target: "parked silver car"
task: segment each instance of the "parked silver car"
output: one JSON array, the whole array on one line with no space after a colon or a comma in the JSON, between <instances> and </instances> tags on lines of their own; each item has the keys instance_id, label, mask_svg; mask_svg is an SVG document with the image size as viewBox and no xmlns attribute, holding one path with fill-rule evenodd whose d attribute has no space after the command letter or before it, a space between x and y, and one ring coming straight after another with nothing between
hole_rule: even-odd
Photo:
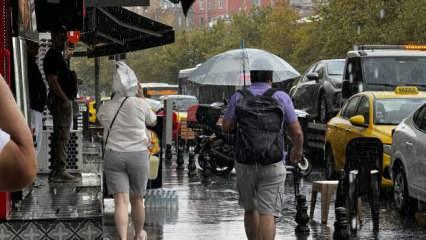
<instances>
[{"instance_id":1,"label":"parked silver car","mask_svg":"<svg viewBox=\"0 0 426 240\"><path fill-rule=\"evenodd\" d=\"M418 204L414 201L416 200L426 202L426 104L424 104L407 118L403 120L395 130L393 135L392 154L392 176L394 184L394 198L396 206L400 212L405 213L413 212Z\"/></svg>"}]
</instances>

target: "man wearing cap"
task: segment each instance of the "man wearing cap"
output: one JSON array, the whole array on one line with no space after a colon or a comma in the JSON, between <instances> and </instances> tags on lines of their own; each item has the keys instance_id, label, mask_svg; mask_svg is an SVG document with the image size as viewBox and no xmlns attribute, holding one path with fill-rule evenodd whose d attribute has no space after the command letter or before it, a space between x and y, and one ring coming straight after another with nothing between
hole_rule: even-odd
<instances>
[{"instance_id":1,"label":"man wearing cap","mask_svg":"<svg viewBox=\"0 0 426 240\"><path fill-rule=\"evenodd\" d=\"M77 180L75 177L65 171L66 161L67 157L66 148L70 135L70 129L72 117L72 99L70 99L69 89L66 87L69 80L66 76L70 72L66 62L62 53L64 51L66 39L66 31L61 29L52 33L52 46L46 54L43 65L45 74L49 85L48 106L53 118L54 132L52 142L52 172L49 179L54 182L72 182Z\"/></svg>"},{"instance_id":2,"label":"man wearing cap","mask_svg":"<svg viewBox=\"0 0 426 240\"><path fill-rule=\"evenodd\" d=\"M236 130L236 144L235 148L236 158L237 187L239 192L239 204L245 211L244 219L246 235L249 240L272 240L275 236L275 217L279 217L282 208L285 177L286 177L284 143L284 123L286 125L293 143L289 158L292 163L296 163L302 158L303 134L291 100L285 92L272 89L273 72L270 67L261 62L252 64L250 74L251 86L246 90L238 91L231 96L223 121L224 131ZM248 115L244 115L244 103L247 107L247 95L253 102L257 99L261 102L269 96L271 105L275 104L276 110L272 112L275 120L267 118L264 122L256 123L256 117L252 120L246 121ZM272 148L260 153L243 146L263 133L263 139L271 139L271 136L276 135L276 141L270 141ZM255 140L252 144L254 149L262 149L262 141ZM266 126L268 121L281 131L262 131L272 126ZM262 96L263 99L255 98ZM254 112L256 115L256 108L254 108ZM281 142L281 144L274 143Z\"/></svg>"}]
</instances>

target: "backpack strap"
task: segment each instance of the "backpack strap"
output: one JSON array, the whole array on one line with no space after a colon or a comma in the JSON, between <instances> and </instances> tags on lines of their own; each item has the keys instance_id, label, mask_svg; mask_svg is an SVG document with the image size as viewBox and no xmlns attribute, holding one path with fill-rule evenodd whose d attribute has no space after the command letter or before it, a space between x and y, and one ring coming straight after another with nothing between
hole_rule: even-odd
<instances>
[{"instance_id":1,"label":"backpack strap","mask_svg":"<svg viewBox=\"0 0 426 240\"><path fill-rule=\"evenodd\" d=\"M244 98L248 96L255 96L251 93L252 92L247 89L249 88L244 88L237 91L242 95L243 99Z\"/></svg>"},{"instance_id":2,"label":"backpack strap","mask_svg":"<svg viewBox=\"0 0 426 240\"><path fill-rule=\"evenodd\" d=\"M263 96L271 97L278 91L279 91L278 89L274 88L269 88L268 90L264 92Z\"/></svg>"},{"instance_id":3,"label":"backpack strap","mask_svg":"<svg viewBox=\"0 0 426 240\"><path fill-rule=\"evenodd\" d=\"M111 122L108 130L107 133L104 145L103 153L102 154L102 158L103 158L105 153L107 142L108 144L108 140L109 138L110 132L115 121L122 107L126 101L129 97L128 96L124 98L121 103L113 118Z\"/></svg>"}]
</instances>

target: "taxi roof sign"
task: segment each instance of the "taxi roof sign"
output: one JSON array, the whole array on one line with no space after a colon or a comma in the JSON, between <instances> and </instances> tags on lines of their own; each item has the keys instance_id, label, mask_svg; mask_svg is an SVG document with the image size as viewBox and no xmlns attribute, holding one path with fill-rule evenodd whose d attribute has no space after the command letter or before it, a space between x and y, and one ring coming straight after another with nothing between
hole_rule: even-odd
<instances>
[{"instance_id":1,"label":"taxi roof sign","mask_svg":"<svg viewBox=\"0 0 426 240\"><path fill-rule=\"evenodd\" d=\"M355 50L426 50L426 46L425 44L421 45L412 44L408 44L406 45L354 45L353 48Z\"/></svg>"},{"instance_id":2,"label":"taxi roof sign","mask_svg":"<svg viewBox=\"0 0 426 240\"><path fill-rule=\"evenodd\" d=\"M407 86L398 86L400 87L396 87L395 92L396 94L403 95L415 95L419 93L419 91L417 87Z\"/></svg>"}]
</instances>

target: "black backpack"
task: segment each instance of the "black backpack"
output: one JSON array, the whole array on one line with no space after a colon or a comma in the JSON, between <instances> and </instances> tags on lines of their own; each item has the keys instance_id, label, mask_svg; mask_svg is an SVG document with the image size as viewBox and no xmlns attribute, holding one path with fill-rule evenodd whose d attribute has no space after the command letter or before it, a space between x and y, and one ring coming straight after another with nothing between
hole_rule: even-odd
<instances>
[{"instance_id":1,"label":"black backpack","mask_svg":"<svg viewBox=\"0 0 426 240\"><path fill-rule=\"evenodd\" d=\"M284 119L283 112L277 100L272 97L277 90L270 88L263 95L255 96L247 89L243 89L238 92L243 96L238 102L236 108L236 145L235 149L237 162L244 164L252 164L269 165L283 160L284 143L283 130Z\"/></svg>"}]
</instances>

